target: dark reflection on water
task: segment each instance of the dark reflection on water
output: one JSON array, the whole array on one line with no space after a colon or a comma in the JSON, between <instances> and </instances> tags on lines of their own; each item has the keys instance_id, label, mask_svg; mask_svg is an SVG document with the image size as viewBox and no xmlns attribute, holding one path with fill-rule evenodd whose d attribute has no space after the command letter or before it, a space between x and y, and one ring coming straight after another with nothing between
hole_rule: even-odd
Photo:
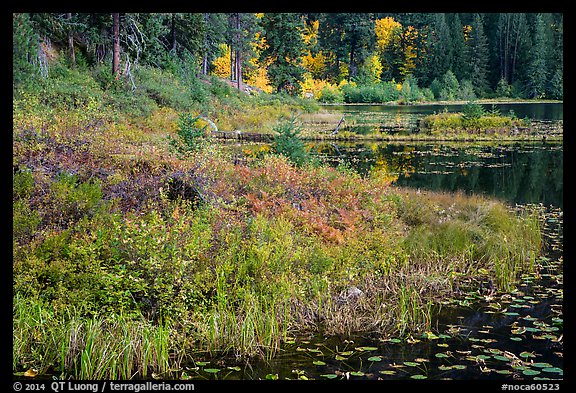
<instances>
[{"instance_id":1,"label":"dark reflection on water","mask_svg":"<svg viewBox=\"0 0 576 393\"><path fill-rule=\"evenodd\" d=\"M440 191L460 191L490 195L514 204L539 203L563 208L563 144L540 143L476 144L436 143L396 143L310 144L309 148L325 158L329 163L336 165L343 163L351 166L361 174L366 175L375 170L385 171L394 177L397 185Z\"/></svg>"}]
</instances>

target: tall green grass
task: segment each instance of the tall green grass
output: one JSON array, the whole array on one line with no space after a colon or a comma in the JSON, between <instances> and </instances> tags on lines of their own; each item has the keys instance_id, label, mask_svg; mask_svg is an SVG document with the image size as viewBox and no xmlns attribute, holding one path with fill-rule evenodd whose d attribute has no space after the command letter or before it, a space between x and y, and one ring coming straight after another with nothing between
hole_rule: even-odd
<instances>
[{"instance_id":1,"label":"tall green grass","mask_svg":"<svg viewBox=\"0 0 576 393\"><path fill-rule=\"evenodd\" d=\"M85 317L72 310L62 315L57 315L40 301L34 301L16 295L14 299L13 350L13 370L20 367L36 369L39 373L64 377L71 375L79 379L119 379L146 378L153 374L164 374L177 365L177 355L170 352L174 345L171 335L172 331L171 327L160 325L155 326L143 320L135 320L116 316L113 321L102 317Z\"/></svg>"}]
</instances>

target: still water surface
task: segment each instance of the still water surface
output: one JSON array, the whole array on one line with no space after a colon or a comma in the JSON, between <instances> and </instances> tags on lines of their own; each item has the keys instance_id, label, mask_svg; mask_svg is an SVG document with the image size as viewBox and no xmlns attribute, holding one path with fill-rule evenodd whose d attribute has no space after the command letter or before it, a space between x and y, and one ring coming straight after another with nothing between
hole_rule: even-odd
<instances>
[{"instance_id":1,"label":"still water surface","mask_svg":"<svg viewBox=\"0 0 576 393\"><path fill-rule=\"evenodd\" d=\"M452 112L461 112L464 105L458 104L437 104L415 105L368 105L360 104L358 105L327 105L323 108L330 112L341 112L350 114L354 114L376 112L397 115L414 115L423 116L445 111ZM493 105L504 115L508 115L512 111L517 117L522 118L526 117L536 120L563 120L563 103L502 103ZM481 104L485 110L492 110L492 104Z\"/></svg>"}]
</instances>

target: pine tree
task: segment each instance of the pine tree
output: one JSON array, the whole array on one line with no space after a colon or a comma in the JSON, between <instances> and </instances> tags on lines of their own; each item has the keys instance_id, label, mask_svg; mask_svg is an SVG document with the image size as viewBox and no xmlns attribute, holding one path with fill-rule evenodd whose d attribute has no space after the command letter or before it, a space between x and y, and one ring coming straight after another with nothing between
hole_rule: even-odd
<instances>
[{"instance_id":1,"label":"pine tree","mask_svg":"<svg viewBox=\"0 0 576 393\"><path fill-rule=\"evenodd\" d=\"M34 30L33 25L28 14L24 13L13 13L13 84L15 85L26 80L30 75L34 75L38 69L34 65L36 62L36 58L38 47L38 35Z\"/></svg>"},{"instance_id":2,"label":"pine tree","mask_svg":"<svg viewBox=\"0 0 576 393\"><path fill-rule=\"evenodd\" d=\"M487 37L484 32L483 19L480 14L474 14L472 22L470 36L467 42L466 53L468 73L475 89L475 93L479 96L484 96L489 87L488 80L488 66L489 58Z\"/></svg>"},{"instance_id":3,"label":"pine tree","mask_svg":"<svg viewBox=\"0 0 576 393\"><path fill-rule=\"evenodd\" d=\"M547 39L546 28L543 15L539 13L536 17L534 29L534 45L532 51L532 59L529 66L528 85L528 96L531 98L538 97L544 97L546 92L546 86L549 75L549 71L547 62L549 46L549 40Z\"/></svg>"},{"instance_id":4,"label":"pine tree","mask_svg":"<svg viewBox=\"0 0 576 393\"><path fill-rule=\"evenodd\" d=\"M113 23L113 45L112 68L112 75L116 78L118 78L120 74L120 33L119 35L120 27L120 18L119 13L112 13Z\"/></svg>"},{"instance_id":5,"label":"pine tree","mask_svg":"<svg viewBox=\"0 0 576 393\"><path fill-rule=\"evenodd\" d=\"M459 16L456 12L453 17L451 25L452 45L452 64L451 69L455 74L458 80L462 81L465 76L464 72L465 52L465 45L463 27Z\"/></svg>"},{"instance_id":6,"label":"pine tree","mask_svg":"<svg viewBox=\"0 0 576 393\"><path fill-rule=\"evenodd\" d=\"M374 24L373 18L371 14L354 13L330 13L326 14L321 14L318 40L319 46L328 52L327 63L327 73L326 77L330 80L337 83L345 76L349 80L356 76L359 67L371 53L375 41ZM343 64L348 70L347 75L343 75Z\"/></svg>"},{"instance_id":7,"label":"pine tree","mask_svg":"<svg viewBox=\"0 0 576 393\"><path fill-rule=\"evenodd\" d=\"M434 28L432 36L430 37L431 41L432 59L430 72L434 75L444 75L448 70L452 69L453 55L453 51L451 33L448 25L446 21L446 14L442 13L437 13L435 16Z\"/></svg>"},{"instance_id":8,"label":"pine tree","mask_svg":"<svg viewBox=\"0 0 576 393\"><path fill-rule=\"evenodd\" d=\"M559 99L563 99L563 15L559 14L558 21L554 24L555 30L555 44L553 49L552 68L551 74L552 76L549 86L549 94L552 98Z\"/></svg>"},{"instance_id":9,"label":"pine tree","mask_svg":"<svg viewBox=\"0 0 576 393\"><path fill-rule=\"evenodd\" d=\"M293 13L270 13L264 15L261 21L261 27L263 28L266 47L261 54L261 60L263 64L269 64L268 69L268 75L271 82L276 88L277 92L283 91L296 96L300 91L300 83L303 79L304 70L301 64L301 59L304 53L303 31L304 27L304 21L300 15Z\"/></svg>"}]
</instances>

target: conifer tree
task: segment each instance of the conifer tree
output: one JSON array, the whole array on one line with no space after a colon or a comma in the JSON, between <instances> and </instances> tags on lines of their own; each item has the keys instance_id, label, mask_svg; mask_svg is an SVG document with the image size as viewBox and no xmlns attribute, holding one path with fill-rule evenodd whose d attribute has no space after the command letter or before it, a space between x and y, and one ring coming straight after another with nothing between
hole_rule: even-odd
<instances>
[{"instance_id":1,"label":"conifer tree","mask_svg":"<svg viewBox=\"0 0 576 393\"><path fill-rule=\"evenodd\" d=\"M488 80L488 68L489 58L487 37L484 32L483 19L480 14L474 14L472 22L470 36L466 44L466 55L468 72L476 93L479 97L485 95L489 87Z\"/></svg>"},{"instance_id":2,"label":"conifer tree","mask_svg":"<svg viewBox=\"0 0 576 393\"><path fill-rule=\"evenodd\" d=\"M465 52L465 45L463 27L459 16L457 13L453 16L451 24L452 48L452 64L451 69L455 74L459 81L463 80L465 76L464 72Z\"/></svg>"},{"instance_id":3,"label":"conifer tree","mask_svg":"<svg viewBox=\"0 0 576 393\"><path fill-rule=\"evenodd\" d=\"M532 59L529 66L528 83L528 94L530 98L539 97L544 97L546 92L546 86L549 75L548 64L547 64L549 45L549 41L546 32L546 28L543 15L539 13L536 17L534 29L534 45L532 49Z\"/></svg>"},{"instance_id":4,"label":"conifer tree","mask_svg":"<svg viewBox=\"0 0 576 393\"><path fill-rule=\"evenodd\" d=\"M277 92L286 92L294 95L300 93L300 83L303 79L304 70L301 64L301 59L304 53L304 45L302 33L304 28L304 21L300 15L293 13L268 13L263 16L261 23L263 29L266 46L261 55L261 60L268 65L268 75L271 82L276 88Z\"/></svg>"}]
</instances>

